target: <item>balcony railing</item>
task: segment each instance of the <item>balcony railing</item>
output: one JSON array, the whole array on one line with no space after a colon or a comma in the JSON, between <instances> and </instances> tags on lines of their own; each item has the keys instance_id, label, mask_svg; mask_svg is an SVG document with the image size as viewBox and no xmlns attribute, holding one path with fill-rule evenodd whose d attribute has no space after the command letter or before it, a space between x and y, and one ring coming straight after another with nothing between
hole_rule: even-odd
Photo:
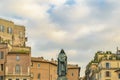
<instances>
[{"instance_id":1,"label":"balcony railing","mask_svg":"<svg viewBox=\"0 0 120 80\"><path fill-rule=\"evenodd\" d=\"M12 47L12 50L11 48L10 52L14 52L25 53L30 53L31 49L30 47Z\"/></svg>"}]
</instances>

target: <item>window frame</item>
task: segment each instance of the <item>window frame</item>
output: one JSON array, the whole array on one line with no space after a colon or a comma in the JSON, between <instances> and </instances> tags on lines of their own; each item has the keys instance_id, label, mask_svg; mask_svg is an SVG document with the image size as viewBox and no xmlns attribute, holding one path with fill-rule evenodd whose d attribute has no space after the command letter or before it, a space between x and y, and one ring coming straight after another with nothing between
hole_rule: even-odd
<instances>
[{"instance_id":1,"label":"window frame","mask_svg":"<svg viewBox=\"0 0 120 80\"><path fill-rule=\"evenodd\" d=\"M21 69L19 64L18 63L15 67L15 72L16 74L20 74L21 70L19 69Z\"/></svg>"},{"instance_id":2,"label":"window frame","mask_svg":"<svg viewBox=\"0 0 120 80\"><path fill-rule=\"evenodd\" d=\"M20 56L18 55L16 55L16 61L19 61L20 60Z\"/></svg>"},{"instance_id":3,"label":"window frame","mask_svg":"<svg viewBox=\"0 0 120 80\"><path fill-rule=\"evenodd\" d=\"M110 69L110 63L108 62L106 62L105 65L107 69Z\"/></svg>"},{"instance_id":4,"label":"window frame","mask_svg":"<svg viewBox=\"0 0 120 80\"><path fill-rule=\"evenodd\" d=\"M0 76L0 79L3 80L4 80L4 76Z\"/></svg>"},{"instance_id":5,"label":"window frame","mask_svg":"<svg viewBox=\"0 0 120 80\"><path fill-rule=\"evenodd\" d=\"M0 59L4 59L4 52L2 51L0 51Z\"/></svg>"},{"instance_id":6,"label":"window frame","mask_svg":"<svg viewBox=\"0 0 120 80\"><path fill-rule=\"evenodd\" d=\"M0 71L4 71L4 64L0 64L0 69L1 67Z\"/></svg>"},{"instance_id":7,"label":"window frame","mask_svg":"<svg viewBox=\"0 0 120 80\"><path fill-rule=\"evenodd\" d=\"M40 68L40 63L39 64L38 62L37 67Z\"/></svg>"},{"instance_id":8,"label":"window frame","mask_svg":"<svg viewBox=\"0 0 120 80\"><path fill-rule=\"evenodd\" d=\"M22 39L23 39L23 32L21 30L19 33L19 38Z\"/></svg>"},{"instance_id":9,"label":"window frame","mask_svg":"<svg viewBox=\"0 0 120 80\"><path fill-rule=\"evenodd\" d=\"M31 67L33 67L33 62L31 62Z\"/></svg>"},{"instance_id":10,"label":"window frame","mask_svg":"<svg viewBox=\"0 0 120 80\"><path fill-rule=\"evenodd\" d=\"M5 27L2 25L0 25L0 32L4 32L5 31Z\"/></svg>"},{"instance_id":11,"label":"window frame","mask_svg":"<svg viewBox=\"0 0 120 80\"><path fill-rule=\"evenodd\" d=\"M118 79L120 79L120 73L118 73Z\"/></svg>"},{"instance_id":12,"label":"window frame","mask_svg":"<svg viewBox=\"0 0 120 80\"><path fill-rule=\"evenodd\" d=\"M111 75L110 71L106 71L105 73L105 77L111 77Z\"/></svg>"},{"instance_id":13,"label":"window frame","mask_svg":"<svg viewBox=\"0 0 120 80\"><path fill-rule=\"evenodd\" d=\"M40 74L39 72L38 75L37 79L40 80L41 75Z\"/></svg>"},{"instance_id":14,"label":"window frame","mask_svg":"<svg viewBox=\"0 0 120 80\"><path fill-rule=\"evenodd\" d=\"M74 76L74 73L70 74L73 76Z\"/></svg>"},{"instance_id":15,"label":"window frame","mask_svg":"<svg viewBox=\"0 0 120 80\"><path fill-rule=\"evenodd\" d=\"M10 27L7 28L7 33L10 34L14 33L13 32L13 29Z\"/></svg>"},{"instance_id":16,"label":"window frame","mask_svg":"<svg viewBox=\"0 0 120 80\"><path fill-rule=\"evenodd\" d=\"M16 80L21 80L18 78L16 78Z\"/></svg>"}]
</instances>

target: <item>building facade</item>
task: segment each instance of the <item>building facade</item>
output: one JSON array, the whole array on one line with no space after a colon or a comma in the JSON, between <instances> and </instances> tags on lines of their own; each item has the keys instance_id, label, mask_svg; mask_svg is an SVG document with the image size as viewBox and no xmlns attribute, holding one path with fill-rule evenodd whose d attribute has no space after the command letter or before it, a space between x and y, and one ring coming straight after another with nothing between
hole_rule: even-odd
<instances>
[{"instance_id":1,"label":"building facade","mask_svg":"<svg viewBox=\"0 0 120 80\"><path fill-rule=\"evenodd\" d=\"M14 22L2 19L0 19L0 80L30 80L30 70L31 64L30 66L31 60L31 48L26 46L25 44L26 40L25 33L25 28L24 26L16 25L15 26Z\"/></svg>"},{"instance_id":2,"label":"building facade","mask_svg":"<svg viewBox=\"0 0 120 80\"><path fill-rule=\"evenodd\" d=\"M31 80L57 80L57 61L53 60L53 59L50 61L46 60L42 57L37 57L39 58L35 57L32 57L31 60L31 77L32 75ZM79 80L80 72L80 67L77 66L79 65L68 65L68 69L67 76L68 80Z\"/></svg>"},{"instance_id":3,"label":"building facade","mask_svg":"<svg viewBox=\"0 0 120 80\"><path fill-rule=\"evenodd\" d=\"M30 80L30 66L31 58L30 49L30 48L28 47L24 48L26 50L22 51L18 51L20 50L16 51L17 50L16 48L14 52L13 50L8 52L8 54L6 58L7 60L6 59L5 70L5 80ZM23 50L23 48L20 49Z\"/></svg>"},{"instance_id":4,"label":"building facade","mask_svg":"<svg viewBox=\"0 0 120 80\"><path fill-rule=\"evenodd\" d=\"M5 57L7 56L8 50L7 45L3 44L0 44L0 80L4 80L5 76L5 68L6 58Z\"/></svg>"},{"instance_id":5,"label":"building facade","mask_svg":"<svg viewBox=\"0 0 120 80\"><path fill-rule=\"evenodd\" d=\"M117 49L117 53L113 53L110 51L103 52L101 51L97 52L94 58L94 60L89 63L86 68L86 80L120 80L120 55L119 57L120 53L119 55L120 51L118 50ZM94 63L94 68L92 68L93 66Z\"/></svg>"},{"instance_id":6,"label":"building facade","mask_svg":"<svg viewBox=\"0 0 120 80\"><path fill-rule=\"evenodd\" d=\"M27 39L25 36L25 27L23 26L14 24L14 22L2 19L0 19L0 42L3 43L7 43L11 45L12 46L25 46L25 43Z\"/></svg>"},{"instance_id":7,"label":"building facade","mask_svg":"<svg viewBox=\"0 0 120 80\"><path fill-rule=\"evenodd\" d=\"M68 80L79 80L80 78L80 67L78 65L68 64L67 68L68 66L68 70L67 75Z\"/></svg>"}]
</instances>

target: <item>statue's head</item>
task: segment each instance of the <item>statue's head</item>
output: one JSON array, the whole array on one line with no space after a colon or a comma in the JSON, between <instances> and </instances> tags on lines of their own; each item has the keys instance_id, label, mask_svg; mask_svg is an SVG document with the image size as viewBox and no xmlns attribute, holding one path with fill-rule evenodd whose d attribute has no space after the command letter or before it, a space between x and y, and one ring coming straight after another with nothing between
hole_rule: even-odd
<instances>
[{"instance_id":1,"label":"statue's head","mask_svg":"<svg viewBox=\"0 0 120 80\"><path fill-rule=\"evenodd\" d=\"M59 57L65 60L67 57L63 49L60 51L58 58Z\"/></svg>"},{"instance_id":2,"label":"statue's head","mask_svg":"<svg viewBox=\"0 0 120 80\"><path fill-rule=\"evenodd\" d=\"M59 54L60 55L65 55L66 57L66 55L63 49L62 48Z\"/></svg>"}]
</instances>

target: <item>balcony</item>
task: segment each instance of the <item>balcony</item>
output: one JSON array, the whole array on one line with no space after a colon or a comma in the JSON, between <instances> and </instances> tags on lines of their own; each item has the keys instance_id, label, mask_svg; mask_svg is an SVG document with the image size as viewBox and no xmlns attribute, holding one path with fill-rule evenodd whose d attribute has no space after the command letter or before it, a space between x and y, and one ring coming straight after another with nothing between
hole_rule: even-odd
<instances>
[{"instance_id":1,"label":"balcony","mask_svg":"<svg viewBox=\"0 0 120 80\"><path fill-rule=\"evenodd\" d=\"M12 47L12 48L9 53L17 53L15 52L20 53L30 53L31 49L30 47Z\"/></svg>"}]
</instances>

